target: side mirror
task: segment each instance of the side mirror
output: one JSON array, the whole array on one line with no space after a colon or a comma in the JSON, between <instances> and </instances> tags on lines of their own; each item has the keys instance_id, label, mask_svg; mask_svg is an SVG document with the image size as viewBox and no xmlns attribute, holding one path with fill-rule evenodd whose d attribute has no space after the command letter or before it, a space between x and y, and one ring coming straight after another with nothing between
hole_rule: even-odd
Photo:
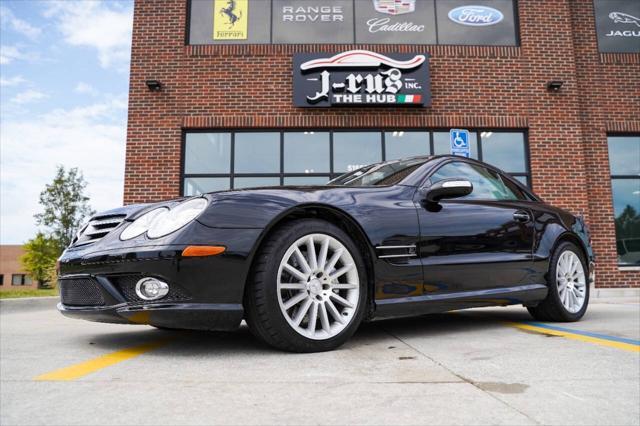
<instances>
[{"instance_id":1,"label":"side mirror","mask_svg":"<svg viewBox=\"0 0 640 426\"><path fill-rule=\"evenodd\" d=\"M433 203L437 203L440 199L447 199L461 197L468 195L473 191L473 186L471 182L465 179L447 179L440 181L425 189L426 192L425 197L426 201Z\"/></svg>"}]
</instances>

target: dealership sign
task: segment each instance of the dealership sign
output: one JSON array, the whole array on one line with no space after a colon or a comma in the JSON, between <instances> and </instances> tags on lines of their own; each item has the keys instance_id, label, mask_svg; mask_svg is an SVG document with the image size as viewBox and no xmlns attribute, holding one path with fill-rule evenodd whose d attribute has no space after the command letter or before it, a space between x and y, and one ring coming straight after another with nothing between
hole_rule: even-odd
<instances>
[{"instance_id":1,"label":"dealership sign","mask_svg":"<svg viewBox=\"0 0 640 426\"><path fill-rule=\"evenodd\" d=\"M504 19L504 15L499 10L485 6L470 5L468 6L464 6L458 7L449 11L448 16L451 21L459 24L471 26L487 26L494 25L500 22Z\"/></svg>"},{"instance_id":2,"label":"dealership sign","mask_svg":"<svg viewBox=\"0 0 640 426\"><path fill-rule=\"evenodd\" d=\"M397 106L430 106L430 79L428 65L428 54L395 54L388 56L366 50L354 50L333 55L324 53L306 54L295 54L294 59L294 105L298 107L364 106L390 105Z\"/></svg>"},{"instance_id":3,"label":"dealership sign","mask_svg":"<svg viewBox=\"0 0 640 426\"><path fill-rule=\"evenodd\" d=\"M415 11L415 0L373 0L375 10L379 12L394 15L400 14L411 13Z\"/></svg>"},{"instance_id":4,"label":"dealership sign","mask_svg":"<svg viewBox=\"0 0 640 426\"><path fill-rule=\"evenodd\" d=\"M595 0L596 25L598 38L599 51L605 52L640 53L640 1L636 0Z\"/></svg>"},{"instance_id":5,"label":"dealership sign","mask_svg":"<svg viewBox=\"0 0 640 426\"><path fill-rule=\"evenodd\" d=\"M518 45L515 7L516 2L510 0L289 0L190 0L189 44L338 44L441 45ZM619 14L616 19L623 34L630 31L629 17ZM615 10L632 17L637 16L634 11L616 6Z\"/></svg>"},{"instance_id":6,"label":"dealership sign","mask_svg":"<svg viewBox=\"0 0 640 426\"><path fill-rule=\"evenodd\" d=\"M213 40L246 40L248 32L248 0L215 0L214 5L214 9L217 13L213 22Z\"/></svg>"}]
</instances>

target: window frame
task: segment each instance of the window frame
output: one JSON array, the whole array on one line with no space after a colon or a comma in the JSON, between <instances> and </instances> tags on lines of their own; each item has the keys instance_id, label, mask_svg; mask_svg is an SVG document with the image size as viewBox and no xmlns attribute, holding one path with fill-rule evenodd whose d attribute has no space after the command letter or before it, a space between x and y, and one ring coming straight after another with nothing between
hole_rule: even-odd
<instances>
[{"instance_id":1,"label":"window frame","mask_svg":"<svg viewBox=\"0 0 640 426\"><path fill-rule=\"evenodd\" d=\"M16 274L11 274L11 286L20 287L25 286L29 286L33 284L33 282L32 282L28 284L26 282L27 274L22 273L18 273ZM20 277L20 283L15 285L14 281L15 276L16 277Z\"/></svg>"},{"instance_id":2,"label":"window frame","mask_svg":"<svg viewBox=\"0 0 640 426\"><path fill-rule=\"evenodd\" d=\"M611 197L611 210L613 214L614 226L614 236L616 244L616 257L618 257L617 246L617 235L615 229L615 221L616 217L614 207L613 180L636 180L640 181L640 175L616 174L611 173L611 163L609 149L608 145L610 137L640 137L640 133L627 133L613 132L606 134L607 144L607 157L609 170L609 174ZM640 265L626 264L616 262L619 268L636 268Z\"/></svg>"},{"instance_id":3,"label":"window frame","mask_svg":"<svg viewBox=\"0 0 640 426\"><path fill-rule=\"evenodd\" d=\"M268 43L263 43L259 44L253 43L229 43L191 44L190 40L192 0L186 0L185 13L185 19L184 46L227 46L231 45L250 46L298 46L302 45L315 46L329 45L342 46L353 46L363 44L356 39L356 30L355 21L353 24L353 32L354 38L353 43L325 43L319 44L311 43L273 43L273 2L269 0L271 4L270 6L269 39ZM514 27L515 31L514 44L501 45L473 44L468 45L448 44L444 44L440 43L438 32L437 13L437 0L434 0L434 23L436 31L435 36L435 44L429 45L413 44L405 43L399 44L395 43L373 44L380 46L430 46L434 45L451 46L460 46L483 47L510 47L521 48L521 24L519 14L519 0L512 0L514 16ZM353 19L356 20L356 11L355 2L359 0L353 0Z\"/></svg>"},{"instance_id":4,"label":"window frame","mask_svg":"<svg viewBox=\"0 0 640 426\"><path fill-rule=\"evenodd\" d=\"M334 134L352 132L371 132L380 133L381 161L386 161L386 133L391 133L395 131L414 132L422 132L427 133L429 151L423 155L434 155L434 132L449 132L450 128L391 127L353 128L296 128L240 128L236 129L228 128L188 129L182 129L181 146L179 190L180 196L185 196L185 180L189 178L229 178L229 190L239 189L234 186L235 177L270 178L279 178L279 185L283 187L285 178L292 177L326 177L328 182L345 173L334 170ZM284 134L298 132L321 132L329 134L329 172L319 172L309 173L284 171ZM278 173L235 173L235 137L236 133L278 133L280 144L280 168ZM231 134L230 163L229 173L186 173L185 166L187 133L227 133ZM528 130L523 129L470 128L469 133L475 133L478 144L478 160L482 162L482 145L481 132L506 133L518 133L523 134L525 171L512 173L504 171L507 176L526 189L525 193L528 197L532 183ZM527 184L523 185L516 177L525 177ZM498 173L503 173L499 169L493 168Z\"/></svg>"}]
</instances>

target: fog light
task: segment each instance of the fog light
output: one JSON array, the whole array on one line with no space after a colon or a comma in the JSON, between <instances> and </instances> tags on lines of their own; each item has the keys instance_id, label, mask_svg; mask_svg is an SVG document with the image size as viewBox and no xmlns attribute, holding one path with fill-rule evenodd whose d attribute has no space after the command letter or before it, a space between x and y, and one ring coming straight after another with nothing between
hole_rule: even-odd
<instances>
[{"instance_id":1,"label":"fog light","mask_svg":"<svg viewBox=\"0 0 640 426\"><path fill-rule=\"evenodd\" d=\"M143 278L137 282L135 289L138 297L144 300L156 300L161 298L167 295L169 291L169 285L166 283L161 281L154 278Z\"/></svg>"}]
</instances>

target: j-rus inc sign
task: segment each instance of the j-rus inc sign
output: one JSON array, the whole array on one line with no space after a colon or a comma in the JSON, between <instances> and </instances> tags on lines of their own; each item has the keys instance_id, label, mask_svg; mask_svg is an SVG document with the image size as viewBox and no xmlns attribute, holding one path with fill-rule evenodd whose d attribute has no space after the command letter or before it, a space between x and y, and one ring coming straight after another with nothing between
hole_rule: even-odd
<instances>
[{"instance_id":1,"label":"j-rus inc sign","mask_svg":"<svg viewBox=\"0 0 640 426\"><path fill-rule=\"evenodd\" d=\"M395 54L391 57L373 52L361 50L354 50L333 55L324 53L296 54L293 61L294 73L294 106L301 107L361 106L391 105L396 106L430 106L430 80L427 54Z\"/></svg>"}]
</instances>

